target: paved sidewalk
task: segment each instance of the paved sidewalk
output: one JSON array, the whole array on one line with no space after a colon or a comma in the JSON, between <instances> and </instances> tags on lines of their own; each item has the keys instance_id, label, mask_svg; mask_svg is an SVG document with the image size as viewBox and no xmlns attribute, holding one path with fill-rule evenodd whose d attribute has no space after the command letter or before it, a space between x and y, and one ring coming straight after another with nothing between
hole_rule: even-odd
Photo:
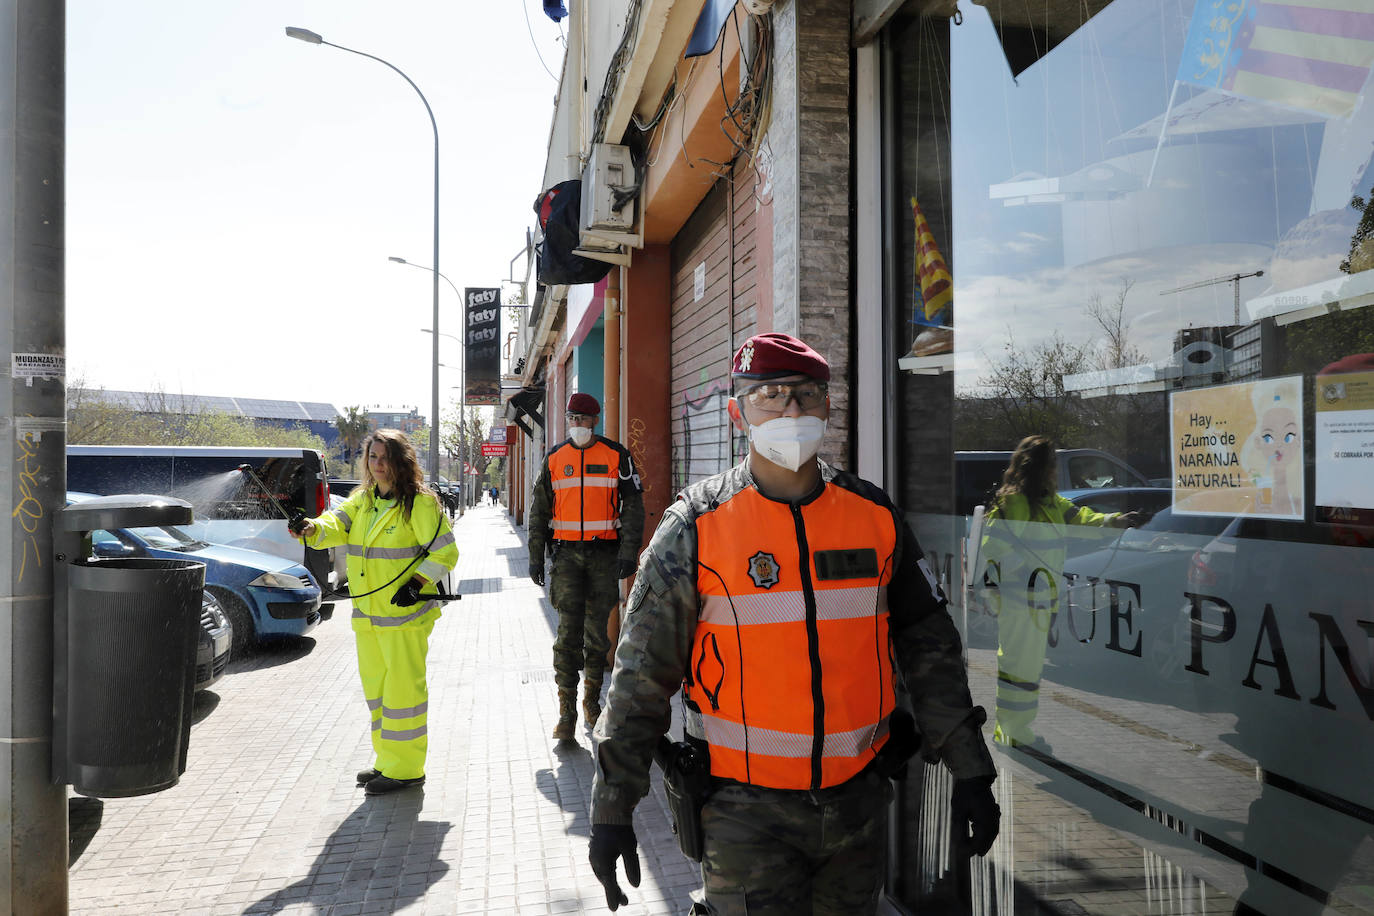
<instances>
[{"instance_id":1,"label":"paved sidewalk","mask_svg":"<svg viewBox=\"0 0 1374 916\"><path fill-rule=\"evenodd\" d=\"M369 765L368 716L358 681L347 602L307 638L231 663L229 674L198 699L187 774L169 791L137 798L71 800L70 912L74 914L460 914L606 913L604 894L586 862L592 765L585 727L576 746L558 747L548 736L556 720L557 702L551 667L555 616L542 591L527 580L525 539L501 508L478 507L456 522L462 601L451 603L434 631L430 654L430 746L426 787L372 799L354 786L354 772ZM635 813L644 879L621 914L684 914L699 873L677 852L656 778L654 791Z\"/></svg>"}]
</instances>

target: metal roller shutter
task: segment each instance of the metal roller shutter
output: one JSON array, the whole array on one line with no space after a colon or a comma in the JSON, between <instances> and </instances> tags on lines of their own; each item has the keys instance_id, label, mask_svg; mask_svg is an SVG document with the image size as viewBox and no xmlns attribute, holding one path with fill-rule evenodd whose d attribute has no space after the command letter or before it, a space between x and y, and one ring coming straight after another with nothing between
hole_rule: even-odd
<instances>
[{"instance_id":1,"label":"metal roller shutter","mask_svg":"<svg viewBox=\"0 0 1374 916\"><path fill-rule=\"evenodd\" d=\"M743 182L753 182L752 172L746 169L738 181L719 179L678 233L671 246L672 275L671 368L673 486L675 490L728 468L744 453L744 438L733 435L725 407L730 395L729 363L733 353L755 330L754 199Z\"/></svg>"}]
</instances>

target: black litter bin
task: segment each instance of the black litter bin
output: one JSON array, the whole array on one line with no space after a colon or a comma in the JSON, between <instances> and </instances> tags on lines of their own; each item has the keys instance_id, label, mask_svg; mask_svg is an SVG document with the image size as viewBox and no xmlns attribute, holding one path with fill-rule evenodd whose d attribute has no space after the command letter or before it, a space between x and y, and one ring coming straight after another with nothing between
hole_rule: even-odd
<instances>
[{"instance_id":1,"label":"black litter bin","mask_svg":"<svg viewBox=\"0 0 1374 916\"><path fill-rule=\"evenodd\" d=\"M104 797L142 795L171 787L185 770L191 722L204 564L187 560L131 559L93 559L83 545L89 530L190 522L190 504L161 497L105 497L71 506L62 513L57 587L66 595L59 605L58 645L54 761L56 776L82 794Z\"/></svg>"}]
</instances>

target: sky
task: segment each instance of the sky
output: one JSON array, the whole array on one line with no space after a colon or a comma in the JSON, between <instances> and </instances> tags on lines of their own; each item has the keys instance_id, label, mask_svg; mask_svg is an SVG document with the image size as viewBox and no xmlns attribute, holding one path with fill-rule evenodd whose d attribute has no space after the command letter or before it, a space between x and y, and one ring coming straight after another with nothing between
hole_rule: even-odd
<instances>
[{"instance_id":1,"label":"sky","mask_svg":"<svg viewBox=\"0 0 1374 916\"><path fill-rule=\"evenodd\" d=\"M370 0L127 0L67 0L66 291L68 379L71 386L327 402L336 405L431 407L432 337L432 273L388 261L390 255L433 267L434 133L419 96L398 74L375 60L286 37L287 25L310 29L330 42L382 58L403 71L425 93L437 123L440 155L440 270L456 287L500 285L523 247L541 184L555 97L563 52L559 27L543 14L541 0ZM441 410L457 395L462 301L440 280L440 333L440 369Z\"/></svg>"}]
</instances>

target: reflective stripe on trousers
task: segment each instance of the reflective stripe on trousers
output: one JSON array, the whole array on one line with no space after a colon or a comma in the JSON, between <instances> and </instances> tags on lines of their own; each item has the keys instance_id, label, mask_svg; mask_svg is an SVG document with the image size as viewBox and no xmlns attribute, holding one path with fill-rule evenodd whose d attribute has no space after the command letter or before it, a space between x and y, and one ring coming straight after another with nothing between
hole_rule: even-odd
<instances>
[{"instance_id":1,"label":"reflective stripe on trousers","mask_svg":"<svg viewBox=\"0 0 1374 916\"><path fill-rule=\"evenodd\" d=\"M427 750L427 719L428 697L426 674L426 659L429 639L436 621L432 619L418 625L395 627L368 627L355 632L360 675L371 718L371 740L375 756L374 767L387 776L398 780L424 776Z\"/></svg>"}]
</instances>

